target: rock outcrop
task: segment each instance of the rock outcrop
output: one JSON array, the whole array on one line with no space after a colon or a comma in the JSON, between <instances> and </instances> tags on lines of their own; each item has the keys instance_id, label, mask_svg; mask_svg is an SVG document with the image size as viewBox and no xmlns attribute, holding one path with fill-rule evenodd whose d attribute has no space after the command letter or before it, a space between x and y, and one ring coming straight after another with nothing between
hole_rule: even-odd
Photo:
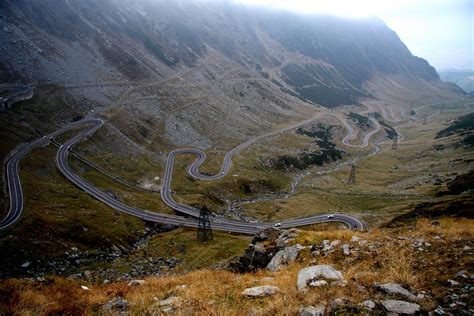
<instances>
[{"instance_id":1,"label":"rock outcrop","mask_svg":"<svg viewBox=\"0 0 474 316\"><path fill-rule=\"evenodd\" d=\"M400 285L395 283L379 284L376 283L373 285L374 289L384 292L390 295L399 295L404 297L410 300L410 301L414 301L418 300L417 296L416 296L412 293Z\"/></svg>"},{"instance_id":2,"label":"rock outcrop","mask_svg":"<svg viewBox=\"0 0 474 316\"><path fill-rule=\"evenodd\" d=\"M314 306L308 306L300 308L299 311L300 316L324 316L325 314L325 306L321 304L320 305Z\"/></svg>"},{"instance_id":3,"label":"rock outcrop","mask_svg":"<svg viewBox=\"0 0 474 316\"><path fill-rule=\"evenodd\" d=\"M382 306L389 312L406 315L413 315L418 312L420 311L420 305L417 304L404 301L396 300L385 300L381 301Z\"/></svg>"},{"instance_id":4,"label":"rock outcrop","mask_svg":"<svg viewBox=\"0 0 474 316\"><path fill-rule=\"evenodd\" d=\"M281 292L279 288L275 286L269 285L263 285L265 286L261 286L249 288L245 289L242 293L243 296L252 297L263 297L273 295L277 293Z\"/></svg>"},{"instance_id":5,"label":"rock outcrop","mask_svg":"<svg viewBox=\"0 0 474 316\"><path fill-rule=\"evenodd\" d=\"M328 265L317 265L305 268L299 271L298 275L297 286L300 291L303 291L307 289L308 285L320 286L325 284L320 282L324 281L327 284L333 281L342 281L344 280L341 272Z\"/></svg>"},{"instance_id":6,"label":"rock outcrop","mask_svg":"<svg viewBox=\"0 0 474 316\"><path fill-rule=\"evenodd\" d=\"M275 255L267 266L267 269L271 271L277 271L279 270L285 265L295 261L298 257L299 253L304 247L299 244L295 244L297 245L286 247L278 252Z\"/></svg>"},{"instance_id":7,"label":"rock outcrop","mask_svg":"<svg viewBox=\"0 0 474 316\"><path fill-rule=\"evenodd\" d=\"M247 272L265 268L271 271L276 271L280 269L285 265L296 260L300 252L304 247L298 244L291 246L290 243L298 234L298 230L294 229L288 231L284 230L280 230L273 228L268 228L257 233L252 242L245 251L244 255L236 258L228 264L228 269L235 272Z\"/></svg>"}]
</instances>

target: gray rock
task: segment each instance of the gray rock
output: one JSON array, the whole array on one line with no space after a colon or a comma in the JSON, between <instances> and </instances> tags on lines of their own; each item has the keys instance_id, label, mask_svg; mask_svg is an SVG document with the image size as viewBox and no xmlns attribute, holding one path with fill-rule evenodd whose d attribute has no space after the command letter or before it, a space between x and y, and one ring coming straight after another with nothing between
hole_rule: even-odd
<instances>
[{"instance_id":1,"label":"gray rock","mask_svg":"<svg viewBox=\"0 0 474 316\"><path fill-rule=\"evenodd\" d=\"M462 270L458 272L455 275L455 277L468 278L467 276L467 272L466 270Z\"/></svg>"},{"instance_id":2,"label":"gray rock","mask_svg":"<svg viewBox=\"0 0 474 316\"><path fill-rule=\"evenodd\" d=\"M413 294L409 291L401 286L401 285L393 283L381 284L377 284L377 283L373 285L375 289L386 293L390 295L400 295L405 297L409 299L409 300L416 301L418 298Z\"/></svg>"},{"instance_id":3,"label":"gray rock","mask_svg":"<svg viewBox=\"0 0 474 316\"><path fill-rule=\"evenodd\" d=\"M436 315L444 315L445 313L445 312L442 306L437 306L437 308L432 312Z\"/></svg>"},{"instance_id":4,"label":"gray rock","mask_svg":"<svg viewBox=\"0 0 474 316\"><path fill-rule=\"evenodd\" d=\"M381 303L385 309L389 312L393 312L394 313L412 315L420 311L420 305L417 304L404 301L396 300L382 300Z\"/></svg>"},{"instance_id":5,"label":"gray rock","mask_svg":"<svg viewBox=\"0 0 474 316\"><path fill-rule=\"evenodd\" d=\"M318 281L314 281L309 284L309 286L314 287L318 287L327 286L328 284L328 282L324 280L316 280Z\"/></svg>"},{"instance_id":6,"label":"gray rock","mask_svg":"<svg viewBox=\"0 0 474 316\"><path fill-rule=\"evenodd\" d=\"M452 286L456 286L460 285L460 283L456 281L450 279L449 278L447 282Z\"/></svg>"},{"instance_id":7,"label":"gray rock","mask_svg":"<svg viewBox=\"0 0 474 316\"><path fill-rule=\"evenodd\" d=\"M360 247L361 246L365 246L363 245L367 244L367 240L365 240L357 236L352 236L351 241L351 243L358 243Z\"/></svg>"},{"instance_id":8,"label":"gray rock","mask_svg":"<svg viewBox=\"0 0 474 316\"><path fill-rule=\"evenodd\" d=\"M340 244L340 240L335 240L331 242L328 240L323 240L321 247L323 252L327 252L332 250Z\"/></svg>"},{"instance_id":9,"label":"gray rock","mask_svg":"<svg viewBox=\"0 0 474 316\"><path fill-rule=\"evenodd\" d=\"M299 253L304 247L299 244L289 247L287 247L280 251L275 255L267 266L268 271L276 271L280 270L283 266L284 265L295 261L299 254Z\"/></svg>"},{"instance_id":10,"label":"gray rock","mask_svg":"<svg viewBox=\"0 0 474 316\"><path fill-rule=\"evenodd\" d=\"M298 275L297 286L300 291L304 291L307 287L308 283L310 283L314 281L321 280L334 281L343 280L342 273L338 271L331 266L327 265L317 265L315 266L311 266L303 269L299 271Z\"/></svg>"},{"instance_id":11,"label":"gray rock","mask_svg":"<svg viewBox=\"0 0 474 316\"><path fill-rule=\"evenodd\" d=\"M289 247L288 247L284 249L286 258L288 263L296 260L298 256L300 251L306 247L304 247L301 245L300 244L296 244L296 245Z\"/></svg>"},{"instance_id":12,"label":"gray rock","mask_svg":"<svg viewBox=\"0 0 474 316\"><path fill-rule=\"evenodd\" d=\"M180 307L183 301L184 300L180 297L176 296L171 296L164 300L159 301L158 304L160 306L164 309L167 309L168 311Z\"/></svg>"},{"instance_id":13,"label":"gray rock","mask_svg":"<svg viewBox=\"0 0 474 316\"><path fill-rule=\"evenodd\" d=\"M128 283L128 286L140 286L146 284L146 281L144 280L140 280L136 279L138 280L133 280Z\"/></svg>"},{"instance_id":14,"label":"gray rock","mask_svg":"<svg viewBox=\"0 0 474 316\"><path fill-rule=\"evenodd\" d=\"M273 295L280 292L280 290L278 287L270 285L263 285L265 286L261 286L249 288L245 289L242 293L243 296L252 297L263 297Z\"/></svg>"},{"instance_id":15,"label":"gray rock","mask_svg":"<svg viewBox=\"0 0 474 316\"><path fill-rule=\"evenodd\" d=\"M116 297L103 306L103 310L109 312L119 312L123 313L127 311L129 306L129 302L121 297Z\"/></svg>"},{"instance_id":16,"label":"gray rock","mask_svg":"<svg viewBox=\"0 0 474 316\"><path fill-rule=\"evenodd\" d=\"M375 308L376 304L371 300L365 300L367 301L363 301L360 305L365 308L370 310L374 308Z\"/></svg>"},{"instance_id":17,"label":"gray rock","mask_svg":"<svg viewBox=\"0 0 474 316\"><path fill-rule=\"evenodd\" d=\"M350 248L348 244L343 244L341 247L344 255L348 256L349 254L350 256Z\"/></svg>"},{"instance_id":18,"label":"gray rock","mask_svg":"<svg viewBox=\"0 0 474 316\"><path fill-rule=\"evenodd\" d=\"M275 228L271 227L270 227L262 230L256 234L252 242L254 244L261 241L270 240L276 240L280 234L281 231Z\"/></svg>"},{"instance_id":19,"label":"gray rock","mask_svg":"<svg viewBox=\"0 0 474 316\"><path fill-rule=\"evenodd\" d=\"M340 286L344 287L347 286L348 283L346 282L348 281L342 280L338 281L334 281L330 283L330 286Z\"/></svg>"},{"instance_id":20,"label":"gray rock","mask_svg":"<svg viewBox=\"0 0 474 316\"><path fill-rule=\"evenodd\" d=\"M309 306L303 307L299 309L299 315L302 316L324 316L325 312L325 306L321 304L320 305L314 306Z\"/></svg>"},{"instance_id":21,"label":"gray rock","mask_svg":"<svg viewBox=\"0 0 474 316\"><path fill-rule=\"evenodd\" d=\"M351 241L352 242L358 242L362 239L360 237L356 236L352 236Z\"/></svg>"},{"instance_id":22,"label":"gray rock","mask_svg":"<svg viewBox=\"0 0 474 316\"><path fill-rule=\"evenodd\" d=\"M322 244L321 245L322 252L323 251L325 252L330 250L331 249L330 242L329 240L323 240Z\"/></svg>"},{"instance_id":23,"label":"gray rock","mask_svg":"<svg viewBox=\"0 0 474 316\"><path fill-rule=\"evenodd\" d=\"M280 250L282 251L277 252L270 261L267 266L266 269L270 271L276 271L281 269L282 267L286 262L286 260L284 250Z\"/></svg>"}]
</instances>

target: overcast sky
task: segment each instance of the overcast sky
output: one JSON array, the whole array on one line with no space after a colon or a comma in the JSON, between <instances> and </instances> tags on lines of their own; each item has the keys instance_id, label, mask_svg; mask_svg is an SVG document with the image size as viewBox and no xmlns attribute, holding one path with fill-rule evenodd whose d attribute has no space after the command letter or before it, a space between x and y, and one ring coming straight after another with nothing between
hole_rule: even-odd
<instances>
[{"instance_id":1,"label":"overcast sky","mask_svg":"<svg viewBox=\"0 0 474 316\"><path fill-rule=\"evenodd\" d=\"M379 16L395 31L413 54L425 58L438 69L449 68L467 68L474 69L474 0L234 0L238 2L255 5L260 5L289 10L305 14L316 13L326 13L354 18L373 16Z\"/></svg>"}]
</instances>

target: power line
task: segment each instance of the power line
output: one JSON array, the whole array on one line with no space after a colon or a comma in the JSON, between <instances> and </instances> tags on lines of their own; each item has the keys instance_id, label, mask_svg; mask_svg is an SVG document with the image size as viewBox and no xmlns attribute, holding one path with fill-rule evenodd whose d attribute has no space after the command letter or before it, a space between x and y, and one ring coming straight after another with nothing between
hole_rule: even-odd
<instances>
[{"instance_id":1,"label":"power line","mask_svg":"<svg viewBox=\"0 0 474 316\"><path fill-rule=\"evenodd\" d=\"M208 208L204 206L204 207L201 208L199 218L197 234L197 238L199 241L206 242L213 239L212 231L210 222L209 217L209 212Z\"/></svg>"}]
</instances>

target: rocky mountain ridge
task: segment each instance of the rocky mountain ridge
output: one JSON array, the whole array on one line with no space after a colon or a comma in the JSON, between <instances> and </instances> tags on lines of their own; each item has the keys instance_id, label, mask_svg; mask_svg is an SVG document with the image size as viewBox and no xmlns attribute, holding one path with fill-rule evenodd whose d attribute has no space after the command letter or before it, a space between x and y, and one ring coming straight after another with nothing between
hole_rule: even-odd
<instances>
[{"instance_id":1,"label":"rocky mountain ridge","mask_svg":"<svg viewBox=\"0 0 474 316\"><path fill-rule=\"evenodd\" d=\"M142 80L153 78L164 78L177 71L194 67L214 52L248 70L255 70L265 78L273 79L304 98L317 103L326 88L333 92L347 90L349 101L355 102L354 97L365 94L360 85L379 74L386 75L408 74L424 80L437 81L439 77L435 70L423 59L413 56L394 32L378 19L351 20L328 16L300 16L285 12L256 10L228 2L208 3L173 1L160 2L148 0L136 1L47 1L40 3L33 1L2 1L1 25L4 31L2 38L4 55L2 59L2 77L35 81L47 81L65 84L76 84L96 83L101 81ZM331 107L340 102L325 102Z\"/></svg>"},{"instance_id":2,"label":"rocky mountain ridge","mask_svg":"<svg viewBox=\"0 0 474 316\"><path fill-rule=\"evenodd\" d=\"M204 149L246 139L261 129L270 129L275 125L305 117L320 106L329 107L358 103L364 98L374 98L402 103L458 97L459 91L455 86L440 82L435 70L423 59L413 56L397 35L378 19L345 19L328 16L302 16L282 11L261 10L227 2L151 1L49 1L11 0L0 3L0 43L0 78L5 82L47 83L68 100L63 111L48 113L51 122L37 122L44 125L98 111L135 146L154 150L179 146L194 146ZM212 130L202 122L213 121Z\"/></svg>"}]
</instances>

